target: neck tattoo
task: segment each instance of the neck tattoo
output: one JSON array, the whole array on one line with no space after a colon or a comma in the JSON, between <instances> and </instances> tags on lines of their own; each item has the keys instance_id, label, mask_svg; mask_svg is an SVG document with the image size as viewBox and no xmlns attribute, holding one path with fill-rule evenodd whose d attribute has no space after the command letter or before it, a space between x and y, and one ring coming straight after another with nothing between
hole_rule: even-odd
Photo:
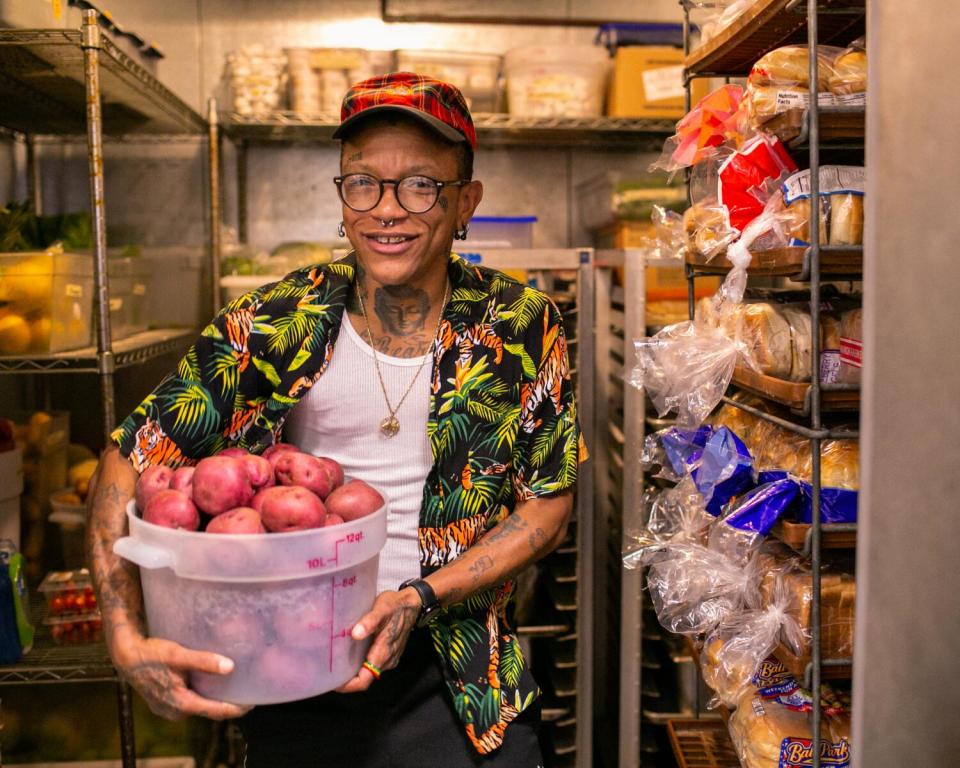
<instances>
[{"instance_id":1,"label":"neck tattoo","mask_svg":"<svg viewBox=\"0 0 960 768\"><path fill-rule=\"evenodd\" d=\"M358 279L355 283L356 294L365 325L367 338L373 354L375 368L388 413L380 422L379 429L384 436L389 438L394 436L399 432L400 424L396 414L409 394L424 367L429 355L430 347L424 352L424 356L413 378L395 407L391 405L380 366L377 352ZM450 285L448 280L445 285L444 296L440 309L434 339L438 336L445 308L449 298Z\"/></svg>"}]
</instances>

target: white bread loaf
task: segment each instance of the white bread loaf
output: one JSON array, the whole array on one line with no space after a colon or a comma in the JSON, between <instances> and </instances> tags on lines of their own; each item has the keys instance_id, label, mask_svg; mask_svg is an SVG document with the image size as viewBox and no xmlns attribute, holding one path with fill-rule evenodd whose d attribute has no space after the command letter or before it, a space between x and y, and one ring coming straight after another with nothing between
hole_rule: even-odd
<instances>
[{"instance_id":1,"label":"white bread loaf","mask_svg":"<svg viewBox=\"0 0 960 768\"><path fill-rule=\"evenodd\" d=\"M782 312L790 327L791 335L791 368L788 379L795 381L809 381L811 376L812 323L809 313L796 307L785 307Z\"/></svg>"},{"instance_id":2,"label":"white bread loaf","mask_svg":"<svg viewBox=\"0 0 960 768\"><path fill-rule=\"evenodd\" d=\"M863 241L864 209L863 196L854 194L837 194L829 196L830 210L830 230L829 245L860 245Z\"/></svg>"},{"instance_id":3,"label":"white bread loaf","mask_svg":"<svg viewBox=\"0 0 960 768\"><path fill-rule=\"evenodd\" d=\"M761 373L778 378L785 379L789 377L792 365L792 352L790 327L776 306L768 303L759 302L744 306L741 313L742 337L754 361Z\"/></svg>"}]
</instances>

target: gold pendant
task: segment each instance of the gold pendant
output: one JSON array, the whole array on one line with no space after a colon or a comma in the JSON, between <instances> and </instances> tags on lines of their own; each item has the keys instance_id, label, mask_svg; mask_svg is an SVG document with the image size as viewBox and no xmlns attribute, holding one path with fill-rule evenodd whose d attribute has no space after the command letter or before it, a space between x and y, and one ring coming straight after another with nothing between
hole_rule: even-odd
<instances>
[{"instance_id":1,"label":"gold pendant","mask_svg":"<svg viewBox=\"0 0 960 768\"><path fill-rule=\"evenodd\" d=\"M399 420L393 415L384 418L380 423L379 427L382 434L389 438L395 436L398 432L400 428Z\"/></svg>"}]
</instances>

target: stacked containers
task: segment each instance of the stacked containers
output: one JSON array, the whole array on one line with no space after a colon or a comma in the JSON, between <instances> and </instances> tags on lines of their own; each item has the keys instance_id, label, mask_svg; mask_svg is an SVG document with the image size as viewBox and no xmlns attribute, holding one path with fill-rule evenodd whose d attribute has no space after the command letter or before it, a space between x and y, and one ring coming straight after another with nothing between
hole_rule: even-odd
<instances>
[{"instance_id":1,"label":"stacked containers","mask_svg":"<svg viewBox=\"0 0 960 768\"><path fill-rule=\"evenodd\" d=\"M338 112L343 96L351 85L362 80L391 71L393 67L393 53L389 51L373 51L351 48L290 48L285 50L288 63L290 109L302 115Z\"/></svg>"},{"instance_id":2,"label":"stacked containers","mask_svg":"<svg viewBox=\"0 0 960 768\"><path fill-rule=\"evenodd\" d=\"M397 54L397 69L437 78L457 86L463 94L472 112L498 112L499 76L502 57L496 54L468 53L445 51L431 51L399 50Z\"/></svg>"},{"instance_id":3,"label":"stacked containers","mask_svg":"<svg viewBox=\"0 0 960 768\"><path fill-rule=\"evenodd\" d=\"M605 49L592 46L538 46L513 49L506 53L505 62L510 115L533 117L598 117L603 114L605 86L609 70L609 58Z\"/></svg>"}]
</instances>

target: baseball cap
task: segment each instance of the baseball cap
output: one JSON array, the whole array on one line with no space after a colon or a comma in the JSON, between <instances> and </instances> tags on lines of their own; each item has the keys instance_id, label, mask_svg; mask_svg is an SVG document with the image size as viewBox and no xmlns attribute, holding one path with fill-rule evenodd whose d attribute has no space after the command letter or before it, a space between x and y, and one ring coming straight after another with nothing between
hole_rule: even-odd
<instances>
[{"instance_id":1,"label":"baseball cap","mask_svg":"<svg viewBox=\"0 0 960 768\"><path fill-rule=\"evenodd\" d=\"M448 140L455 142L468 142L474 150L477 145L476 133L470 113L461 91L453 85L437 79L406 72L397 72L368 79L355 84L345 94L341 107L341 123L334 133L332 138L341 138L348 127L368 116L379 112L390 111L404 112L418 119Z\"/></svg>"}]
</instances>

